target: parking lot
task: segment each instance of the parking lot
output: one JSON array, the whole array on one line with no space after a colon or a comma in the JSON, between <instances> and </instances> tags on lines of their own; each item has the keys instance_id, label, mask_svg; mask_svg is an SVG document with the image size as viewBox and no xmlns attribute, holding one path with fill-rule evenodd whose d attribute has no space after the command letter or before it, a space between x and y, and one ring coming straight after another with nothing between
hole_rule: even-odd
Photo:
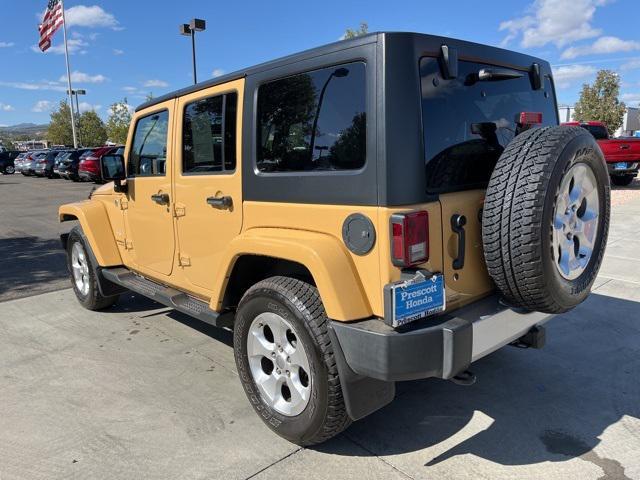
<instances>
[{"instance_id":1,"label":"parking lot","mask_svg":"<svg viewBox=\"0 0 640 480\"><path fill-rule=\"evenodd\" d=\"M58 204L86 198L93 185L15 176L0 176L0 246L0 363L0 479L182 478L186 479L351 478L409 479L430 478L510 478L640 479L640 251L640 182L613 191L612 223L605 261L591 297L582 305L548 324L546 348L538 351L507 347L473 365L479 381L466 388L434 379L399 384L397 400L375 414L352 425L344 434L318 447L302 449L272 434L254 413L237 378L232 348L232 335L133 294L125 295L116 307L100 314L81 309L68 285L64 254L59 248L58 235L72 226L57 223Z\"/></svg>"}]
</instances>

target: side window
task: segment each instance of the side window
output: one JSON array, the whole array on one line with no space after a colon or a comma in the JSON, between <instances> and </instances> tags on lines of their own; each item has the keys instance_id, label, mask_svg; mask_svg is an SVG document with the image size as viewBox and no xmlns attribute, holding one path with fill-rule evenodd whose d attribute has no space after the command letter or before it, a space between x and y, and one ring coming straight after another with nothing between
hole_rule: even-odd
<instances>
[{"instance_id":1,"label":"side window","mask_svg":"<svg viewBox=\"0 0 640 480\"><path fill-rule=\"evenodd\" d=\"M260 172L317 171L330 171L358 169L364 167L366 156L366 88L365 65L362 61L312 71L273 81L260 86L258 91L257 126L257 167Z\"/></svg>"},{"instance_id":2,"label":"side window","mask_svg":"<svg viewBox=\"0 0 640 480\"><path fill-rule=\"evenodd\" d=\"M137 121L127 167L128 176L164 176L166 172L167 138L169 114L166 110L141 118Z\"/></svg>"},{"instance_id":3,"label":"side window","mask_svg":"<svg viewBox=\"0 0 640 480\"><path fill-rule=\"evenodd\" d=\"M201 174L234 171L236 166L236 127L237 93L231 93L198 100L187 105L184 112L183 137L183 149L182 170L184 174Z\"/></svg>"}]
</instances>

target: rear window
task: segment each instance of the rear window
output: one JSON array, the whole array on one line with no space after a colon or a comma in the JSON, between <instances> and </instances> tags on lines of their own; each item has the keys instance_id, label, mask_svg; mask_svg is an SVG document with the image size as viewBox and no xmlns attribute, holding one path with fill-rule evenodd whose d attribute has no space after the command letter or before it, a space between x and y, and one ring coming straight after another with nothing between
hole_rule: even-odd
<instances>
[{"instance_id":1,"label":"rear window","mask_svg":"<svg viewBox=\"0 0 640 480\"><path fill-rule=\"evenodd\" d=\"M607 130L604 126L596 125L592 125L582 124L581 127L587 130L598 140L603 140L609 138L609 134Z\"/></svg>"},{"instance_id":2,"label":"rear window","mask_svg":"<svg viewBox=\"0 0 640 480\"><path fill-rule=\"evenodd\" d=\"M543 125L557 125L557 115L552 85L549 79L545 79L544 90L533 90L529 76L525 73L522 77L489 81L478 81L478 72L484 68L493 68L487 64L464 61L459 61L457 78L448 80L442 78L437 58L423 57L420 61L423 127L427 184L427 189L431 194L477 188L485 188L497 161L506 146L516 136L517 120L520 112L541 112Z\"/></svg>"}]
</instances>

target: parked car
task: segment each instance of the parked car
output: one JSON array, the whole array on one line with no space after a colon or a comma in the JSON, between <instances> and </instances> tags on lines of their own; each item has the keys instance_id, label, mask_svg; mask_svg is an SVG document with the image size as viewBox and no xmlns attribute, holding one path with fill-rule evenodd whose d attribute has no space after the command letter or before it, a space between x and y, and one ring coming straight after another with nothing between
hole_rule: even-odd
<instances>
[{"instance_id":1,"label":"parked car","mask_svg":"<svg viewBox=\"0 0 640 480\"><path fill-rule=\"evenodd\" d=\"M94 150L90 149L78 149L67 153L61 158L58 169L58 172L61 178L68 180L79 181L78 170L79 162L83 155L88 155Z\"/></svg>"},{"instance_id":2,"label":"parked car","mask_svg":"<svg viewBox=\"0 0 640 480\"><path fill-rule=\"evenodd\" d=\"M592 121L588 122L567 122L562 125L579 126L587 130L594 136L604 155L612 183L618 186L628 186L638 174L640 166L640 138L632 137L624 137L614 138L610 136L606 125L603 122Z\"/></svg>"},{"instance_id":3,"label":"parked car","mask_svg":"<svg viewBox=\"0 0 640 480\"><path fill-rule=\"evenodd\" d=\"M43 158L47 155L48 150L38 150L29 153L25 158L22 164L21 171L22 175L28 176L35 175L36 165L37 167L37 162Z\"/></svg>"},{"instance_id":4,"label":"parked car","mask_svg":"<svg viewBox=\"0 0 640 480\"><path fill-rule=\"evenodd\" d=\"M59 167L62 160L67 154L73 151L72 149L63 149L58 152L58 153L54 160L53 165L52 171L53 177L59 177Z\"/></svg>"},{"instance_id":5,"label":"parked car","mask_svg":"<svg viewBox=\"0 0 640 480\"><path fill-rule=\"evenodd\" d=\"M544 60L512 51L432 35L381 32L334 43L200 83L154 99L138 107L133 116L125 155L102 155L103 179L113 181L94 190L89 200L60 206L59 221L79 221L63 239L73 290L80 304L90 310L107 309L129 289L213 325L233 329L233 347L238 377L255 412L273 432L301 446L322 443L393 400L397 382L435 377L470 386L475 380L470 364L509 344L540 349L545 341L544 324L558 313L569 311L588 297L604 256L610 213L610 185L602 152L591 134L579 127L559 126L551 65ZM575 348L593 348L580 337L579 314L564 326L576 332Z\"/></svg>"},{"instance_id":6,"label":"parked car","mask_svg":"<svg viewBox=\"0 0 640 480\"><path fill-rule=\"evenodd\" d=\"M15 173L15 161L20 154L20 151L14 151L6 150L0 153L0 173L7 174L11 174Z\"/></svg>"},{"instance_id":7,"label":"parked car","mask_svg":"<svg viewBox=\"0 0 640 480\"><path fill-rule=\"evenodd\" d=\"M42 177L53 178L54 176L53 169L55 161L60 152L59 150L49 150L46 154L37 160L36 165L34 172L36 176Z\"/></svg>"},{"instance_id":8,"label":"parked car","mask_svg":"<svg viewBox=\"0 0 640 480\"><path fill-rule=\"evenodd\" d=\"M27 156L28 152L20 152L19 154L14 161L14 172L20 172L20 169L23 161L26 156Z\"/></svg>"},{"instance_id":9,"label":"parked car","mask_svg":"<svg viewBox=\"0 0 640 480\"><path fill-rule=\"evenodd\" d=\"M81 181L92 181L98 183L103 183L103 180L101 170L101 160L102 156L113 152L120 147L107 146L95 149L89 154L80 159L78 170L78 174Z\"/></svg>"}]
</instances>

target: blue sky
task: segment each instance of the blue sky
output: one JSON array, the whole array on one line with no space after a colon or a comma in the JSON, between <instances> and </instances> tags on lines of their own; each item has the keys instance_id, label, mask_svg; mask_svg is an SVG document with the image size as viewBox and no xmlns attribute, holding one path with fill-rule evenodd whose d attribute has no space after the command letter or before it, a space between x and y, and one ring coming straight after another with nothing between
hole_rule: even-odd
<instances>
[{"instance_id":1,"label":"blue sky","mask_svg":"<svg viewBox=\"0 0 640 480\"><path fill-rule=\"evenodd\" d=\"M190 40L178 34L178 24L195 17L207 19L207 30L197 37L200 80L301 50L337 40L348 27L356 28L361 21L368 22L370 31L387 30L415 31L449 36L518 50L545 58L554 65L559 103L574 103L583 81L592 81L598 68L618 70L622 81L622 99L632 106L640 104L640 0L458 0L452 3L422 0L364 1L325 0L313 3L289 0L220 2L205 0L158 1L138 0L66 0L74 87L87 89L81 109L94 109L105 119L112 103L126 97L132 106L141 103L148 91L156 95L191 84ZM66 85L61 31L55 36L52 51L44 54L37 51L38 12L45 10L46 0L0 0L2 15L0 34L0 125L11 125L23 122L46 123L50 109L63 98Z\"/></svg>"}]
</instances>

